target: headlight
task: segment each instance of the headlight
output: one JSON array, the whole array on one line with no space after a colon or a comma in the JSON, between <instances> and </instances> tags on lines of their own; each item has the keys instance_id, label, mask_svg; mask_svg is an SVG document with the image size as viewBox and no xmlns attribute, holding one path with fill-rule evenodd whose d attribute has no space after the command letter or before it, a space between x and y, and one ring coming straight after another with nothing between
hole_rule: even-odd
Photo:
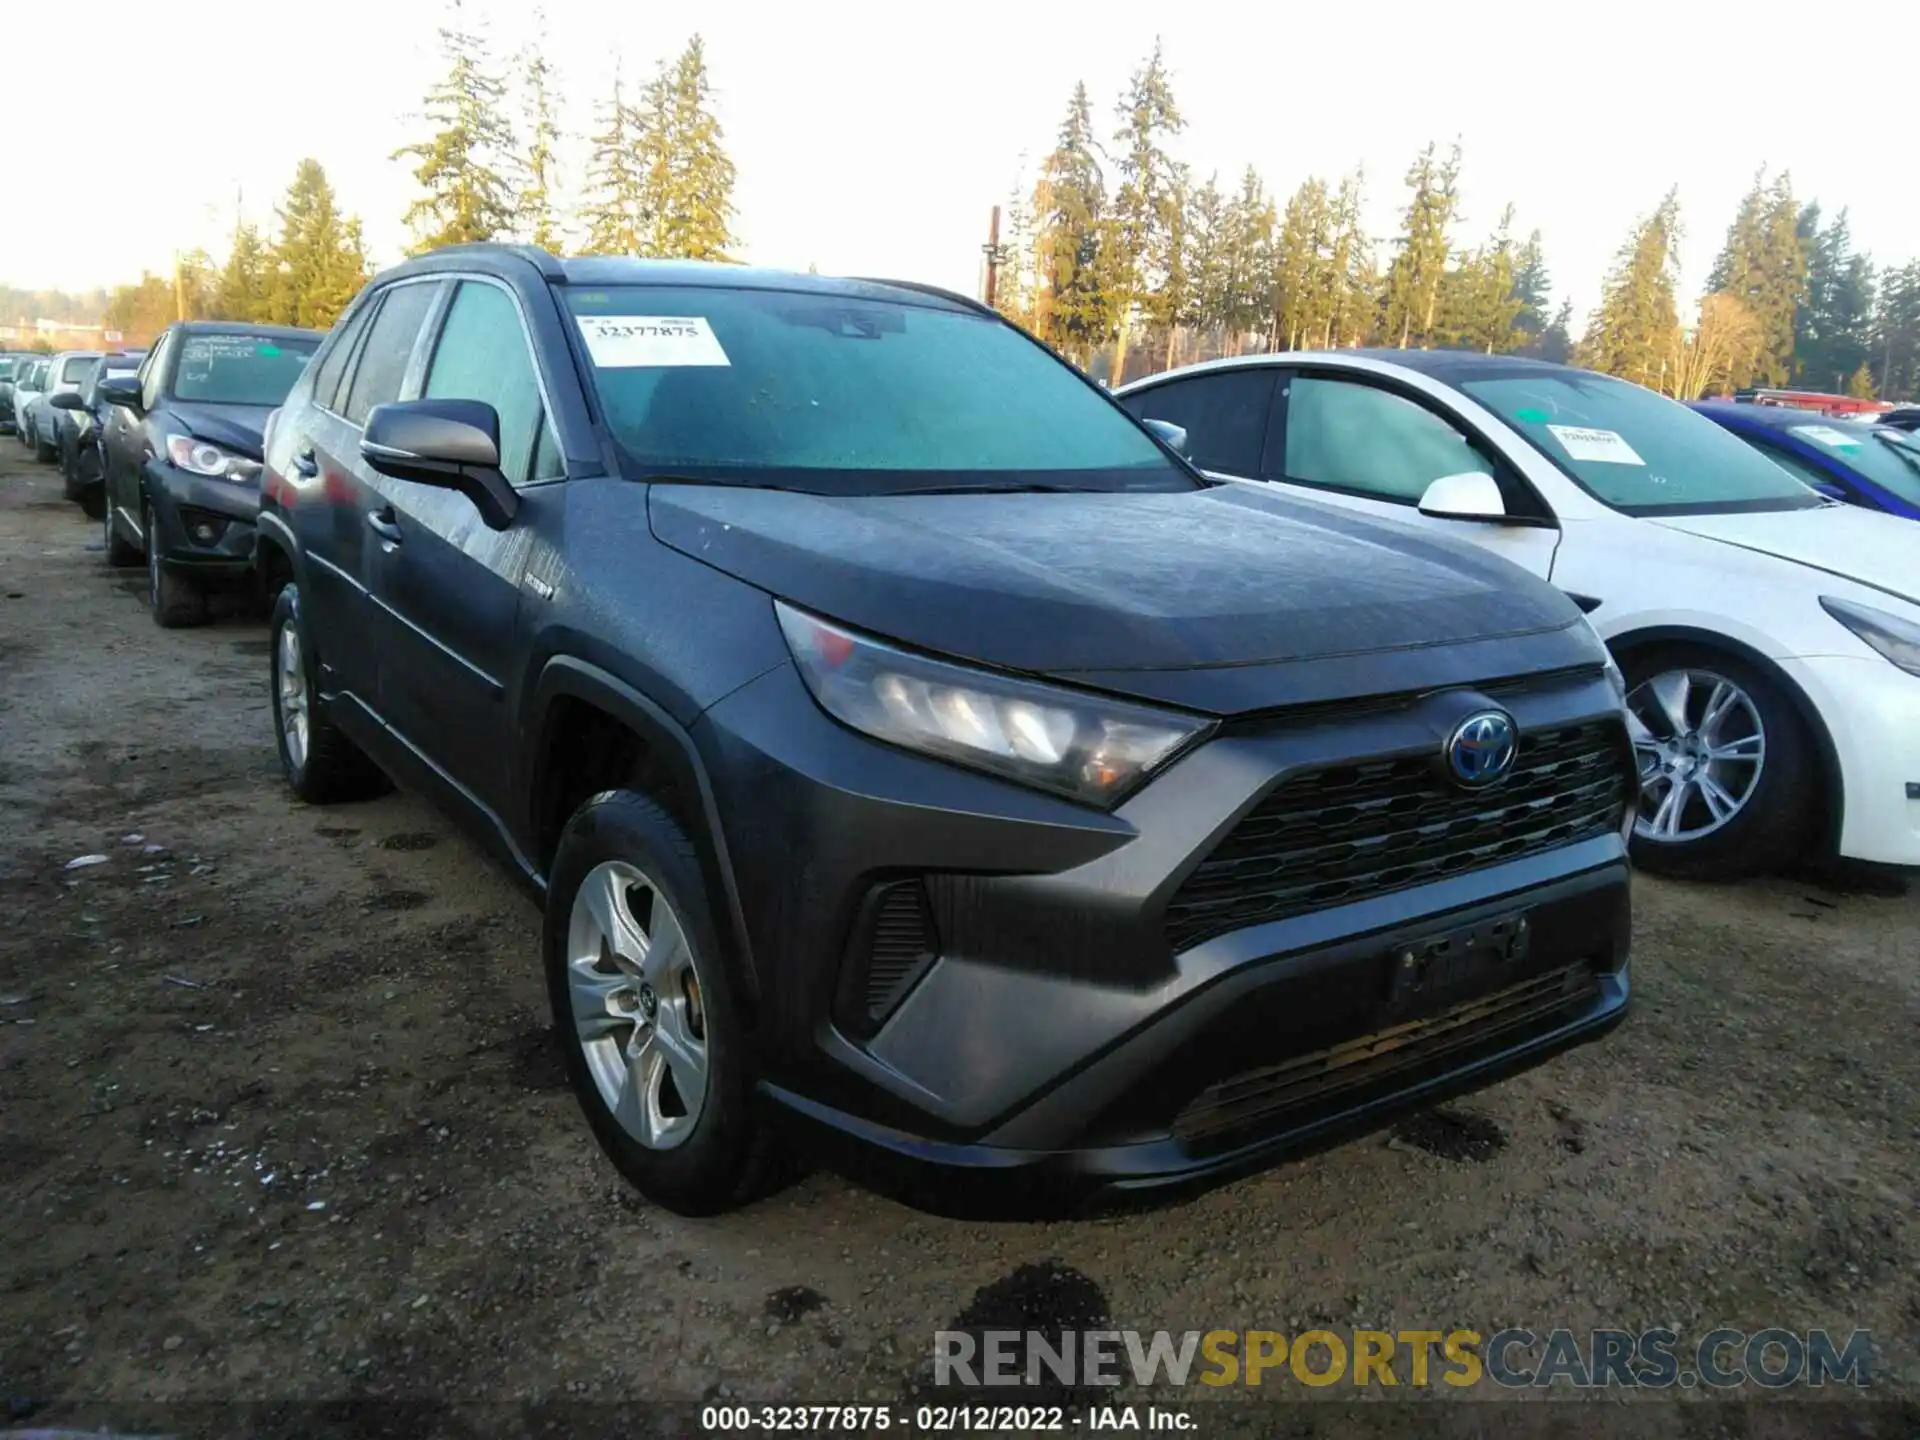
<instances>
[{"instance_id":1,"label":"headlight","mask_svg":"<svg viewBox=\"0 0 1920 1440\"><path fill-rule=\"evenodd\" d=\"M805 683L823 709L848 726L877 739L1103 807L1117 803L1135 784L1209 730L1212 722L963 667L898 650L775 601L778 619Z\"/></svg>"},{"instance_id":2,"label":"headlight","mask_svg":"<svg viewBox=\"0 0 1920 1440\"><path fill-rule=\"evenodd\" d=\"M189 436L169 435L167 439L168 458L173 465L190 473L239 482L250 482L258 477L261 467L259 462L237 455L217 445Z\"/></svg>"},{"instance_id":3,"label":"headlight","mask_svg":"<svg viewBox=\"0 0 1920 1440\"><path fill-rule=\"evenodd\" d=\"M1920 626L1877 609L1833 597L1821 597L1820 603L1829 614L1897 667L1910 674L1920 677Z\"/></svg>"}]
</instances>

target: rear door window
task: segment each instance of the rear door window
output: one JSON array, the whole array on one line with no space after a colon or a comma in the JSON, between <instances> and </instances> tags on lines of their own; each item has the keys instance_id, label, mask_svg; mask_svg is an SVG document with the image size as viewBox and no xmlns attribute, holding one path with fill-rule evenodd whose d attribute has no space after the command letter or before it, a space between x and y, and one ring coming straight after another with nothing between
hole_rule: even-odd
<instances>
[{"instance_id":1,"label":"rear door window","mask_svg":"<svg viewBox=\"0 0 1920 1440\"><path fill-rule=\"evenodd\" d=\"M342 416L353 425L363 426L373 406L397 400L416 343L440 287L437 283L396 284L387 291L354 370Z\"/></svg>"},{"instance_id":2,"label":"rear door window","mask_svg":"<svg viewBox=\"0 0 1920 1440\"><path fill-rule=\"evenodd\" d=\"M1123 398L1122 405L1137 418L1163 420L1186 430L1188 452L1195 465L1204 470L1244 478L1261 478L1261 460L1268 428L1276 370L1272 367L1252 367L1205 374L1154 386Z\"/></svg>"}]
</instances>

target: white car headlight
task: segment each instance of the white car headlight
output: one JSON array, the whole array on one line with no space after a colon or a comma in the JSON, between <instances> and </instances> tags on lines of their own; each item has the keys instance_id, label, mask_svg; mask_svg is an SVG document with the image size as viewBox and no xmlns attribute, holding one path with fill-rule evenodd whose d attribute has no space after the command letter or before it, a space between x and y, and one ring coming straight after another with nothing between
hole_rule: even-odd
<instances>
[{"instance_id":1,"label":"white car headlight","mask_svg":"<svg viewBox=\"0 0 1920 1440\"><path fill-rule=\"evenodd\" d=\"M1210 721L961 666L897 649L776 601L776 613L803 680L821 707L847 726L880 740L1099 806L1111 807L1145 777L1213 728Z\"/></svg>"},{"instance_id":2,"label":"white car headlight","mask_svg":"<svg viewBox=\"0 0 1920 1440\"><path fill-rule=\"evenodd\" d=\"M174 466L194 474L244 483L257 479L261 469L259 462L235 454L215 444L193 437L174 434L167 437L168 458Z\"/></svg>"},{"instance_id":3,"label":"white car headlight","mask_svg":"<svg viewBox=\"0 0 1920 1440\"><path fill-rule=\"evenodd\" d=\"M1903 671L1920 677L1920 626L1880 610L1845 600L1823 596L1819 602L1827 612L1864 642Z\"/></svg>"}]
</instances>

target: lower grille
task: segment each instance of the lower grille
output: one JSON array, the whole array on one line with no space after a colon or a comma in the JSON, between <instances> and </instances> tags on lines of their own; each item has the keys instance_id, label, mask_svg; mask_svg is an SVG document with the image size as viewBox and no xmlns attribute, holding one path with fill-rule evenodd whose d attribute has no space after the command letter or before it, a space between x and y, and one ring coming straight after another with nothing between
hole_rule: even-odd
<instances>
[{"instance_id":1,"label":"lower grille","mask_svg":"<svg viewBox=\"0 0 1920 1440\"><path fill-rule=\"evenodd\" d=\"M851 935L843 971L841 1012L861 1031L874 1030L892 1011L938 951L938 941L923 886L914 880L881 885L868 895Z\"/></svg>"},{"instance_id":2,"label":"lower grille","mask_svg":"<svg viewBox=\"0 0 1920 1440\"><path fill-rule=\"evenodd\" d=\"M1584 961L1461 1003L1430 1017L1401 1024L1273 1065L1247 1071L1210 1085L1183 1108L1173 1123L1173 1134L1188 1142L1255 1127L1277 1128L1289 1113L1322 1107L1342 1099L1358 1101L1365 1090L1418 1078L1415 1072L1428 1069L1438 1071L1548 1031L1590 1005L1598 992L1598 977Z\"/></svg>"},{"instance_id":3,"label":"lower grille","mask_svg":"<svg viewBox=\"0 0 1920 1440\"><path fill-rule=\"evenodd\" d=\"M1521 733L1513 771L1487 791L1463 791L1440 777L1430 754L1405 755L1307 772L1284 781L1255 805L1185 881L1166 908L1168 942L1177 951L1233 930L1347 903L1618 831L1624 817L1632 772L1619 722L1611 720Z\"/></svg>"}]
</instances>

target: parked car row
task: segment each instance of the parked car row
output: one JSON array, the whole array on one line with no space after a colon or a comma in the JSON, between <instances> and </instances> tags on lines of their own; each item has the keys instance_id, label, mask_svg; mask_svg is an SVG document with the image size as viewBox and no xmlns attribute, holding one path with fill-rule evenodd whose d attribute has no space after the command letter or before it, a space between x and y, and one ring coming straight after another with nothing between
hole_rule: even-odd
<instances>
[{"instance_id":1,"label":"parked car row","mask_svg":"<svg viewBox=\"0 0 1920 1440\"><path fill-rule=\"evenodd\" d=\"M1630 854L1684 874L1732 875L1828 832L1845 854L1920 863L1920 597L1891 565L1901 522L1833 504L1696 413L1622 382L1534 362L1409 352L1271 356L1193 367L1111 395L985 306L926 286L479 246L433 251L375 277L325 336L176 325L129 379L101 379L107 563L147 558L156 619L193 619L201 577L249 568L271 601L270 680L280 767L294 796L327 804L404 782L446 809L544 906L543 969L571 1083L601 1148L642 1192L685 1214L718 1211L752 1194L785 1134L923 1204L1047 1202L1188 1185L1257 1169L1510 1074L1612 1030L1629 1006Z\"/></svg>"},{"instance_id":2,"label":"parked car row","mask_svg":"<svg viewBox=\"0 0 1920 1440\"><path fill-rule=\"evenodd\" d=\"M210 591L251 581L263 427L270 411L282 401L323 338L317 331L196 320L171 326L149 351L71 352L29 362L14 375L18 437L40 460L61 464L65 494L100 522L108 565L146 564L150 611L161 626L188 625L205 617Z\"/></svg>"}]
</instances>

